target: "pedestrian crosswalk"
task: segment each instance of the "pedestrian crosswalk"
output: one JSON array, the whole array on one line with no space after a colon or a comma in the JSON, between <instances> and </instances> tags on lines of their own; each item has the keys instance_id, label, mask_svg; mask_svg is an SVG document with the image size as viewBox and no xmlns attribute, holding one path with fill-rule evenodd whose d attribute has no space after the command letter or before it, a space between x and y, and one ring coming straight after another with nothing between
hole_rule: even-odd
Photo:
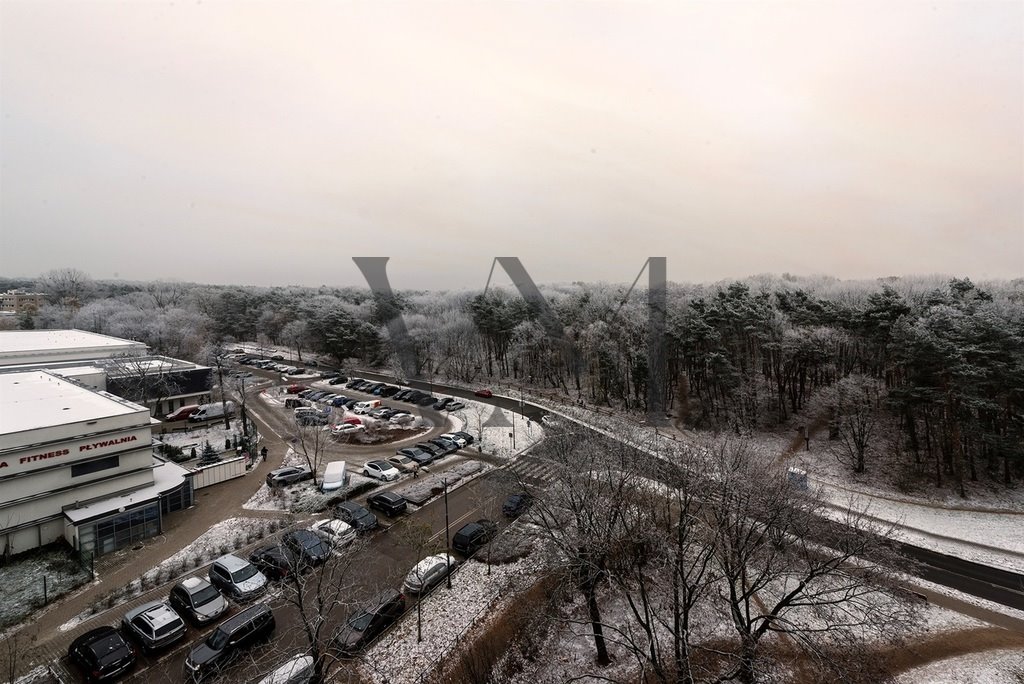
<instances>
[{"instance_id":1,"label":"pedestrian crosswalk","mask_svg":"<svg viewBox=\"0 0 1024 684\"><path fill-rule=\"evenodd\" d=\"M528 455L522 455L507 466L507 470L515 477L525 483L543 487L557 479L558 475L558 466L538 458Z\"/></svg>"}]
</instances>

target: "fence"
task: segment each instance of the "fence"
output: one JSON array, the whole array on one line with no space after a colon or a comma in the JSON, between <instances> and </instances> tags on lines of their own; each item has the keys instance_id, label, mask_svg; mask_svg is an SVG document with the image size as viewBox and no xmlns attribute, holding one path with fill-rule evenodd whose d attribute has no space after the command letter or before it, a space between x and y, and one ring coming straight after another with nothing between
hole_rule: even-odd
<instances>
[{"instance_id":1,"label":"fence","mask_svg":"<svg viewBox=\"0 0 1024 684\"><path fill-rule=\"evenodd\" d=\"M240 456L213 464L193 469L193 489L196 490L245 475L248 458L244 456Z\"/></svg>"}]
</instances>

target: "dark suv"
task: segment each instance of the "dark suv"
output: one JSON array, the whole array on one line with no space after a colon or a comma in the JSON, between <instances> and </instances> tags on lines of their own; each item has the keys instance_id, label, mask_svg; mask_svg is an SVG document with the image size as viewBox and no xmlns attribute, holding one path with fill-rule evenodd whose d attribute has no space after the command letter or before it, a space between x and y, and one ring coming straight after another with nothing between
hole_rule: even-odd
<instances>
[{"instance_id":1,"label":"dark suv","mask_svg":"<svg viewBox=\"0 0 1024 684\"><path fill-rule=\"evenodd\" d=\"M405 498L393 492L387 491L383 491L372 494L367 498L367 502L370 507L381 511L390 516L394 516L407 511L407 502Z\"/></svg>"},{"instance_id":2,"label":"dark suv","mask_svg":"<svg viewBox=\"0 0 1024 684\"><path fill-rule=\"evenodd\" d=\"M468 557L487 544L497 533L498 527L495 522L485 519L481 519L465 525L457 531L452 540L452 548Z\"/></svg>"},{"instance_id":3,"label":"dark suv","mask_svg":"<svg viewBox=\"0 0 1024 684\"><path fill-rule=\"evenodd\" d=\"M299 561L304 565L312 566L322 564L330 557L331 551L330 546L316 533L306 529L287 532L282 538L283 544L299 556Z\"/></svg>"},{"instance_id":4,"label":"dark suv","mask_svg":"<svg viewBox=\"0 0 1024 684\"><path fill-rule=\"evenodd\" d=\"M334 512L334 517L343 521L349 524L359 533L363 533L368 532L378 527L378 521L375 515L362 506L353 502L342 502L335 507Z\"/></svg>"},{"instance_id":5,"label":"dark suv","mask_svg":"<svg viewBox=\"0 0 1024 684\"><path fill-rule=\"evenodd\" d=\"M351 656L361 650L385 629L396 621L405 610L405 598L399 591L392 589L386 591L351 615L335 639L335 644L339 652L343 655Z\"/></svg>"},{"instance_id":6,"label":"dark suv","mask_svg":"<svg viewBox=\"0 0 1024 684\"><path fill-rule=\"evenodd\" d=\"M509 496L503 504L502 510L505 516L515 518L522 514L532 504L533 500L532 495L525 493L516 494Z\"/></svg>"},{"instance_id":7,"label":"dark suv","mask_svg":"<svg viewBox=\"0 0 1024 684\"><path fill-rule=\"evenodd\" d=\"M131 668L136 660L134 651L118 630L110 626L103 626L85 633L73 641L68 652L69 657L82 671L87 681L96 682L114 678Z\"/></svg>"},{"instance_id":8,"label":"dark suv","mask_svg":"<svg viewBox=\"0 0 1024 684\"><path fill-rule=\"evenodd\" d=\"M242 650L267 637L274 631L276 624L273 613L269 605L261 603L247 608L225 621L205 640L192 649L185 662L185 671L194 680L198 680L220 669Z\"/></svg>"},{"instance_id":9,"label":"dark suv","mask_svg":"<svg viewBox=\"0 0 1024 684\"><path fill-rule=\"evenodd\" d=\"M297 568L297 556L292 550L282 545L271 545L262 547L254 551L249 557L249 561L269 579L282 579L290 575Z\"/></svg>"}]
</instances>

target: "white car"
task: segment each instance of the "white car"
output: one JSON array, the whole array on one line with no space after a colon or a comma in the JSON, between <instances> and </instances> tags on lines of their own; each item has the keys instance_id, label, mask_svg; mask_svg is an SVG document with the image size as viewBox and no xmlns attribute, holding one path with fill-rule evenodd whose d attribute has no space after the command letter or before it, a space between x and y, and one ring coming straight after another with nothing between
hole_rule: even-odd
<instances>
[{"instance_id":1,"label":"white car","mask_svg":"<svg viewBox=\"0 0 1024 684\"><path fill-rule=\"evenodd\" d=\"M448 404L444 409L449 412L459 410L465 408L465 404L459 401L455 401Z\"/></svg>"},{"instance_id":2,"label":"white car","mask_svg":"<svg viewBox=\"0 0 1024 684\"><path fill-rule=\"evenodd\" d=\"M325 540L334 549L340 548L346 546L356 539L356 531L346 522L336 519L328 519L317 522L313 525L309 529Z\"/></svg>"},{"instance_id":3,"label":"white car","mask_svg":"<svg viewBox=\"0 0 1024 684\"><path fill-rule=\"evenodd\" d=\"M333 434L338 435L350 434L364 430L365 426L361 424L357 425L348 423L341 423L334 425L331 429Z\"/></svg>"},{"instance_id":4,"label":"white car","mask_svg":"<svg viewBox=\"0 0 1024 684\"><path fill-rule=\"evenodd\" d=\"M411 423L415 421L416 417L410 414L406 413L392 416L389 420L389 423L397 425L401 425Z\"/></svg>"},{"instance_id":5,"label":"white car","mask_svg":"<svg viewBox=\"0 0 1024 684\"><path fill-rule=\"evenodd\" d=\"M446 433L439 436L453 441L461 447L465 447L467 445L467 441L463 438L453 433Z\"/></svg>"},{"instance_id":6,"label":"white car","mask_svg":"<svg viewBox=\"0 0 1024 684\"><path fill-rule=\"evenodd\" d=\"M455 558L447 554L438 554L423 559L410 571L405 580L404 587L409 593L422 594L427 592L443 580L450 570L455 568L458 562Z\"/></svg>"},{"instance_id":7,"label":"white car","mask_svg":"<svg viewBox=\"0 0 1024 684\"><path fill-rule=\"evenodd\" d=\"M400 476L400 472L396 467L384 460L374 460L366 463L363 468L363 473L365 476L387 481L397 480Z\"/></svg>"}]
</instances>

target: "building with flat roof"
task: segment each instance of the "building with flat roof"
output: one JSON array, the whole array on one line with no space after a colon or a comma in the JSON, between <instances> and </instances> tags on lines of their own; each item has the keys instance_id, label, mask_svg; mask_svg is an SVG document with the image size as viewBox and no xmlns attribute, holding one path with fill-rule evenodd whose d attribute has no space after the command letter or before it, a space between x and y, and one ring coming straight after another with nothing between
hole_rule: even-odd
<instances>
[{"instance_id":1,"label":"building with flat roof","mask_svg":"<svg viewBox=\"0 0 1024 684\"><path fill-rule=\"evenodd\" d=\"M73 329L69 330L14 330L0 331L0 367L61 362L78 362L146 354L149 349L144 343Z\"/></svg>"},{"instance_id":2,"label":"building with flat roof","mask_svg":"<svg viewBox=\"0 0 1024 684\"><path fill-rule=\"evenodd\" d=\"M46 370L0 373L0 553L13 555L64 538L79 553L100 555L161 533L163 514L192 505L191 472L153 456L150 413L145 407L103 391L87 387Z\"/></svg>"},{"instance_id":3,"label":"building with flat roof","mask_svg":"<svg viewBox=\"0 0 1024 684\"><path fill-rule=\"evenodd\" d=\"M147 406L154 416L161 417L183 406L211 401L212 370L208 367L168 357L148 354L148 347L143 343L77 330L13 331L0 331L0 372L20 372L33 369L48 369L66 377L72 377L92 387L102 389ZM93 372L84 371L82 367L93 367ZM101 382L96 376L96 372L104 375Z\"/></svg>"}]
</instances>

